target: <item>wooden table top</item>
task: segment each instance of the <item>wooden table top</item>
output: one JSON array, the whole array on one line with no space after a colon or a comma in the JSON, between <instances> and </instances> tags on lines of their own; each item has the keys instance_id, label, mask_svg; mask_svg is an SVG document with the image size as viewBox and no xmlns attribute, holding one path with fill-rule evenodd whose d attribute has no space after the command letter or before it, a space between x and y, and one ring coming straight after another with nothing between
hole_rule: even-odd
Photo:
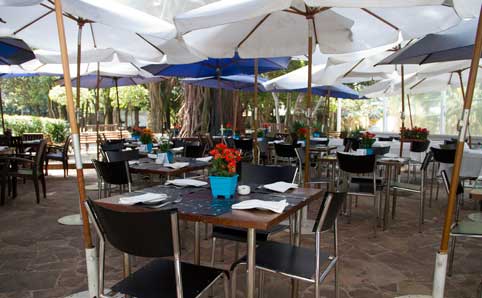
<instances>
[{"instance_id":1,"label":"wooden table top","mask_svg":"<svg viewBox=\"0 0 482 298\"><path fill-rule=\"evenodd\" d=\"M211 164L210 162L198 161L194 159L190 158L183 158L175 161L178 162L189 162L188 166L182 168L176 169L166 167L162 164L156 164L154 159L147 158L140 158L138 164L133 164L129 165L129 170L133 173L151 174L168 175L177 175L198 170L204 169L210 166Z\"/></svg>"},{"instance_id":2,"label":"wooden table top","mask_svg":"<svg viewBox=\"0 0 482 298\"><path fill-rule=\"evenodd\" d=\"M472 189L470 192L470 198L473 199L478 200L482 200L482 189Z\"/></svg>"},{"instance_id":3,"label":"wooden table top","mask_svg":"<svg viewBox=\"0 0 482 298\"><path fill-rule=\"evenodd\" d=\"M176 204L169 204L164 208L177 208L179 213L179 218L184 220L207 223L231 227L248 228L253 228L263 230L267 230L273 227L313 201L322 197L322 192L320 189L308 188L299 188L282 194L270 192L266 190L254 191L250 194L245 196L237 196L231 200L225 200L213 199L209 188L205 187L197 188L179 188L160 185L155 187L144 189L143 192L156 192L168 194L168 200L174 200L181 197L182 201ZM250 199L256 199L274 201L286 199L290 205L280 214L274 213L269 211L255 210L231 210L231 204ZM133 206L118 204L120 196L133 195L137 195L140 193L131 193L129 194L118 195L96 201L110 208L117 210L144 212L153 210L139 205Z\"/></svg>"}]
</instances>

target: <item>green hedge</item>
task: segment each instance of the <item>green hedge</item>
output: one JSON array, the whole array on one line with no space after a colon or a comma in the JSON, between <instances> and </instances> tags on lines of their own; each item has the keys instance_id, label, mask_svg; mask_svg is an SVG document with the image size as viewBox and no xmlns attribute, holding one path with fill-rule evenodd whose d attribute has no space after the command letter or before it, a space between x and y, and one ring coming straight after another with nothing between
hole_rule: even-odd
<instances>
[{"instance_id":1,"label":"green hedge","mask_svg":"<svg viewBox=\"0 0 482 298\"><path fill-rule=\"evenodd\" d=\"M58 143L64 142L66 138L69 133L69 126L67 121L63 120L56 119L44 117L29 116L9 115L5 115L5 127L11 129L14 136L20 136L25 133L43 133L49 135L52 141Z\"/></svg>"}]
</instances>

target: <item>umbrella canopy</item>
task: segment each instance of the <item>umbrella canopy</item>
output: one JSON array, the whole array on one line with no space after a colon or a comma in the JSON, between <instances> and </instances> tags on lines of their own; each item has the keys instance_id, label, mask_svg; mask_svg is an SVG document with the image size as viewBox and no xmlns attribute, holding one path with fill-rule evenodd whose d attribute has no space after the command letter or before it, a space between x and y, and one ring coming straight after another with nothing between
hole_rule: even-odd
<instances>
[{"instance_id":1,"label":"umbrella canopy","mask_svg":"<svg viewBox=\"0 0 482 298\"><path fill-rule=\"evenodd\" d=\"M147 78L139 76L110 76L101 74L100 79L99 85L97 85L97 75L93 74L89 74L80 77L80 87L85 88L91 89L100 88L106 88L126 86L137 85L145 84L153 82L158 82L166 79L162 77L153 77ZM77 86L77 79L72 77L72 86L75 87ZM63 79L56 82L60 85L64 85Z\"/></svg>"},{"instance_id":2,"label":"umbrella canopy","mask_svg":"<svg viewBox=\"0 0 482 298\"><path fill-rule=\"evenodd\" d=\"M6 37L0 37L0 65L5 65L20 64L35 58L34 54L28 45L23 41L19 39Z\"/></svg>"},{"instance_id":3,"label":"umbrella canopy","mask_svg":"<svg viewBox=\"0 0 482 298\"><path fill-rule=\"evenodd\" d=\"M477 27L478 19L462 21L459 25L439 33L433 34L429 34L415 43L406 47L382 60L379 64L419 64L439 62L471 59L473 51L474 39Z\"/></svg>"},{"instance_id":4,"label":"umbrella canopy","mask_svg":"<svg viewBox=\"0 0 482 298\"><path fill-rule=\"evenodd\" d=\"M194 63L188 64L171 65L167 64L154 64L141 67L154 75L163 76L189 77L193 78L206 77L228 76L240 74L254 74L254 69L255 59L241 59L237 53L231 58L220 58L222 59L209 58L206 60ZM288 68L287 67L291 58L287 57L281 57L279 58L266 58L258 59L258 72L261 73Z\"/></svg>"},{"instance_id":5,"label":"umbrella canopy","mask_svg":"<svg viewBox=\"0 0 482 298\"><path fill-rule=\"evenodd\" d=\"M348 99L367 99L356 91L352 89L345 85L339 84L341 85L327 86L312 86L312 94L321 96L325 96L329 95L330 97ZM308 88L302 88L304 89L286 90L283 91L290 91L306 93ZM276 91L281 91L280 89Z\"/></svg>"},{"instance_id":6,"label":"umbrella canopy","mask_svg":"<svg viewBox=\"0 0 482 298\"><path fill-rule=\"evenodd\" d=\"M246 91L250 92L254 91L255 79L253 75L234 75L230 76L222 76L218 79L217 77L197 78L191 78L183 79L182 82L184 83L211 88L220 88L226 90L231 90ZM263 78L258 78L258 91L262 92L266 90L263 85L267 80Z\"/></svg>"}]
</instances>

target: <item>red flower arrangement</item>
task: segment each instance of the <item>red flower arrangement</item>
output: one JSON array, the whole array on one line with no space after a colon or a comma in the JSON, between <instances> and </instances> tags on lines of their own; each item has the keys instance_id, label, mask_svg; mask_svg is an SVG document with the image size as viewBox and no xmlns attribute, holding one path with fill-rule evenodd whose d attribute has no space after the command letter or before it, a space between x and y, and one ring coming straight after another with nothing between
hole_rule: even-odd
<instances>
[{"instance_id":1,"label":"red flower arrangement","mask_svg":"<svg viewBox=\"0 0 482 298\"><path fill-rule=\"evenodd\" d=\"M270 124L268 123L263 123L263 125L262 125L264 129L268 129L270 126Z\"/></svg>"},{"instance_id":2,"label":"red flower arrangement","mask_svg":"<svg viewBox=\"0 0 482 298\"><path fill-rule=\"evenodd\" d=\"M232 124L233 123L229 122L227 123L226 123L225 127L228 129L232 129Z\"/></svg>"},{"instance_id":3,"label":"red flower arrangement","mask_svg":"<svg viewBox=\"0 0 482 298\"><path fill-rule=\"evenodd\" d=\"M138 136L140 137L142 135L143 129L137 126L135 127L134 128L133 126L131 135L134 136Z\"/></svg>"},{"instance_id":4,"label":"red flower arrangement","mask_svg":"<svg viewBox=\"0 0 482 298\"><path fill-rule=\"evenodd\" d=\"M304 140L306 137L308 133L308 128L304 127L300 127L299 129L298 127L297 134L300 140Z\"/></svg>"},{"instance_id":5,"label":"red flower arrangement","mask_svg":"<svg viewBox=\"0 0 482 298\"><path fill-rule=\"evenodd\" d=\"M239 151L235 149L229 148L224 143L220 143L215 146L209 153L213 158L212 166L209 171L210 176L217 176L228 177L236 175L236 163L241 160L241 155Z\"/></svg>"},{"instance_id":6,"label":"red flower arrangement","mask_svg":"<svg viewBox=\"0 0 482 298\"><path fill-rule=\"evenodd\" d=\"M371 148L375 141L375 137L376 135L367 131L360 135L361 139L360 146L361 148L366 149Z\"/></svg>"},{"instance_id":7,"label":"red flower arrangement","mask_svg":"<svg viewBox=\"0 0 482 298\"><path fill-rule=\"evenodd\" d=\"M429 134L429 130L427 128L423 128L415 126L411 129L405 128L401 128L400 133L402 139L410 139L423 140L427 140Z\"/></svg>"}]
</instances>

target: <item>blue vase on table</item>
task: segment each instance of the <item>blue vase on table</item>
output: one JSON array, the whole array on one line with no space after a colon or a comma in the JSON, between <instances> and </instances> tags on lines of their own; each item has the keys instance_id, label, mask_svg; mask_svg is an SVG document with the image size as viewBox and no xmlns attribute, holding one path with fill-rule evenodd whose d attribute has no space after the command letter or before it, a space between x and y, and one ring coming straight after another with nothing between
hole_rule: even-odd
<instances>
[{"instance_id":1,"label":"blue vase on table","mask_svg":"<svg viewBox=\"0 0 482 298\"><path fill-rule=\"evenodd\" d=\"M146 149L148 153L151 153L153 148L153 143L149 143L147 144L146 145Z\"/></svg>"},{"instance_id":2,"label":"blue vase on table","mask_svg":"<svg viewBox=\"0 0 482 298\"><path fill-rule=\"evenodd\" d=\"M209 176L210 185L213 197L216 198L223 197L224 199L228 199L233 198L236 191L238 180L238 175L228 177L218 176Z\"/></svg>"},{"instance_id":3,"label":"blue vase on table","mask_svg":"<svg viewBox=\"0 0 482 298\"><path fill-rule=\"evenodd\" d=\"M167 151L166 154L167 154L167 158L169 162L169 163L173 163L174 161L174 155L172 151Z\"/></svg>"}]
</instances>

